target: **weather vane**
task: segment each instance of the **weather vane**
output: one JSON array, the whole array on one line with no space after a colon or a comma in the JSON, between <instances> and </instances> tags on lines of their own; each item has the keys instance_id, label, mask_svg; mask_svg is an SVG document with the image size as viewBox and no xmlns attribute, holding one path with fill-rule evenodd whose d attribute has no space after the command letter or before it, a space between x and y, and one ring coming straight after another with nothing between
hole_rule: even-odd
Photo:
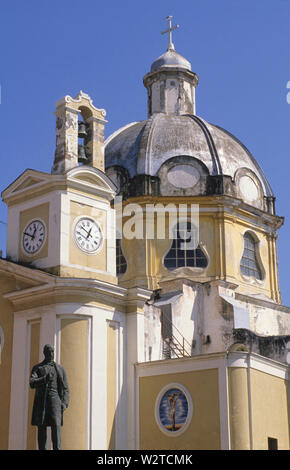
<instances>
[{"instance_id":1,"label":"weather vane","mask_svg":"<svg viewBox=\"0 0 290 470\"><path fill-rule=\"evenodd\" d=\"M172 31L177 30L175 29L179 28L179 25L172 26L171 20L172 18L172 16L169 16L165 18L168 22L168 29L164 31L161 32L161 34L164 34L169 33L168 38L168 46L167 50L175 50L174 45L172 42Z\"/></svg>"}]
</instances>

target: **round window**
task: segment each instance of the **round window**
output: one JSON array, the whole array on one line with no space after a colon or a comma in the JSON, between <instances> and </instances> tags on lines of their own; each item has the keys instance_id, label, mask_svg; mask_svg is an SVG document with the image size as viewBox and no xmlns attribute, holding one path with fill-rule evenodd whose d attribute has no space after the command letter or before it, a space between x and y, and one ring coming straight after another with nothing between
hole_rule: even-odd
<instances>
[{"instance_id":1,"label":"round window","mask_svg":"<svg viewBox=\"0 0 290 470\"><path fill-rule=\"evenodd\" d=\"M177 188L187 189L192 187L199 181L200 177L200 173L193 166L184 164L182 165L176 165L169 170L167 176L169 183L170 183Z\"/></svg>"}]
</instances>

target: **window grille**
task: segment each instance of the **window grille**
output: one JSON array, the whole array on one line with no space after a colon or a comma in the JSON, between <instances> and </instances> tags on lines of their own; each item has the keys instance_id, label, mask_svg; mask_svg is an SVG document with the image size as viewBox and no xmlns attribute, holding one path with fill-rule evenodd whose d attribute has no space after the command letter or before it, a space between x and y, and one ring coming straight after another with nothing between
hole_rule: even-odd
<instances>
[{"instance_id":1,"label":"window grille","mask_svg":"<svg viewBox=\"0 0 290 470\"><path fill-rule=\"evenodd\" d=\"M262 273L257 260L256 249L257 251L257 244L253 237L247 232L244 236L244 250L241 261L240 266L241 271L244 275L254 277L259 280L263 279L262 278Z\"/></svg>"},{"instance_id":2,"label":"window grille","mask_svg":"<svg viewBox=\"0 0 290 470\"><path fill-rule=\"evenodd\" d=\"M127 268L127 263L122 251L121 245L121 241L120 239L116 239L116 263L117 275L124 274Z\"/></svg>"},{"instance_id":3,"label":"window grille","mask_svg":"<svg viewBox=\"0 0 290 470\"><path fill-rule=\"evenodd\" d=\"M174 228L173 235L173 239L171 247L164 260L164 264L167 269L173 270L180 267L197 267L204 268L208 265L207 259L204 253L199 246L195 249L190 249L190 244L192 237L192 226L190 222L177 224Z\"/></svg>"}]
</instances>

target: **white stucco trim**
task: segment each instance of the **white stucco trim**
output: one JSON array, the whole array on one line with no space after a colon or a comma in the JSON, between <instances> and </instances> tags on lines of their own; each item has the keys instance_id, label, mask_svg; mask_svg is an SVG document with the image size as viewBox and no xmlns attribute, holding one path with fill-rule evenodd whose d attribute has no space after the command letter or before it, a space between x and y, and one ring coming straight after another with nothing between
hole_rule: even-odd
<instances>
[{"instance_id":1,"label":"white stucco trim","mask_svg":"<svg viewBox=\"0 0 290 470\"><path fill-rule=\"evenodd\" d=\"M137 372L136 370L134 371L135 377L135 384L136 404L136 420L135 418L136 426L136 438L135 443L136 449L140 449L140 412L139 414L140 408L140 381L138 376L137 378Z\"/></svg>"},{"instance_id":2,"label":"white stucco trim","mask_svg":"<svg viewBox=\"0 0 290 470\"><path fill-rule=\"evenodd\" d=\"M77 203L96 208L107 212L110 207L110 203L107 201L99 199L97 199L88 195L82 195L78 193L74 193L73 191L69 190L66 194L68 199L73 202L77 202Z\"/></svg>"},{"instance_id":3,"label":"white stucco trim","mask_svg":"<svg viewBox=\"0 0 290 470\"><path fill-rule=\"evenodd\" d=\"M33 321L29 321L26 325L27 335L27 340L25 360L25 367L26 375L25 373L26 378L25 383L26 381L26 386L24 390L24 398L23 419L23 448L25 449L27 446L28 424L28 415L29 385L30 363L30 357L31 347L30 349L31 341L31 327L33 323Z\"/></svg>"},{"instance_id":4,"label":"white stucco trim","mask_svg":"<svg viewBox=\"0 0 290 470\"><path fill-rule=\"evenodd\" d=\"M145 363L141 363L137 364L137 377L143 377L156 375L171 374L182 372L186 372L198 370L213 369L217 369L220 367L224 354L221 354L220 357L209 357L211 355L186 358L155 361Z\"/></svg>"},{"instance_id":5,"label":"white stucco trim","mask_svg":"<svg viewBox=\"0 0 290 470\"><path fill-rule=\"evenodd\" d=\"M60 226L58 246L59 246L59 264L62 266L67 265L69 260L69 254L71 238L70 235L70 201L67 193L62 193L60 197L60 201L59 202L60 206L59 210L60 220Z\"/></svg>"},{"instance_id":6,"label":"white stucco trim","mask_svg":"<svg viewBox=\"0 0 290 470\"><path fill-rule=\"evenodd\" d=\"M58 191L53 193L49 193L44 196L41 196L36 199L25 201L14 206L9 208L8 213L7 233L9 233L9 237L7 237L6 251L8 256L14 261L18 260L19 249L20 243L20 238L22 237L22 233L20 233L20 216L21 212L34 208L46 203L49 203L50 207L50 213L54 211L52 209L57 203L57 195ZM48 227L48 242L50 237L50 231L52 231L52 237L54 238L58 235L55 230L50 230L50 227ZM48 259L49 257L45 258L42 258L42 260ZM53 241L56 242L56 239ZM49 253L49 246L48 251Z\"/></svg>"},{"instance_id":7,"label":"white stucco trim","mask_svg":"<svg viewBox=\"0 0 290 470\"><path fill-rule=\"evenodd\" d=\"M28 373L27 369L28 339L27 319L20 317L14 317L14 324L13 337L12 358L11 381L10 408L9 437L8 448L10 450L24 450L26 447L26 442L27 434L25 433L26 427L25 418L27 414L26 410L27 406L27 377Z\"/></svg>"},{"instance_id":8,"label":"white stucco trim","mask_svg":"<svg viewBox=\"0 0 290 470\"><path fill-rule=\"evenodd\" d=\"M127 389L126 387L127 399L127 449L129 450L138 448L137 445L139 437L137 435L137 425L138 421L136 417L138 413L137 408L136 381L136 363L144 361L144 317L143 313L135 312L137 313L127 314L126 318L127 340L127 362L126 375Z\"/></svg>"},{"instance_id":9,"label":"white stucco trim","mask_svg":"<svg viewBox=\"0 0 290 470\"><path fill-rule=\"evenodd\" d=\"M126 449L126 411L126 394L123 390L123 384L124 362L126 358L123 335L126 320L124 314L117 312L112 308L104 308L93 305L86 305L73 303L47 305L16 312L14 316L13 350L11 388L9 439L9 449L26 449L29 375L30 351L30 323L40 319L40 357L42 357L43 346L48 343L55 347L56 357L57 362L60 362L60 322L62 318L82 319L86 318L89 322L88 335L88 399L87 422L87 449L107 449L107 435L105 431L107 426L107 384L106 380L107 370L106 350L107 346L107 321L113 321L118 324L117 346L118 354L117 376L118 402L116 445L120 448Z\"/></svg>"},{"instance_id":10,"label":"white stucco trim","mask_svg":"<svg viewBox=\"0 0 290 470\"><path fill-rule=\"evenodd\" d=\"M234 351L228 354L227 367L236 367L245 368L249 367L256 370L287 380L289 376L289 366L286 365L274 360L259 355L254 353L242 352L234 352Z\"/></svg>"},{"instance_id":11,"label":"white stucco trim","mask_svg":"<svg viewBox=\"0 0 290 470\"><path fill-rule=\"evenodd\" d=\"M219 396L220 418L220 440L221 450L230 450L230 427L229 404L228 381L228 376L226 364L226 360L224 359L218 370L219 390Z\"/></svg>"},{"instance_id":12,"label":"white stucco trim","mask_svg":"<svg viewBox=\"0 0 290 470\"><path fill-rule=\"evenodd\" d=\"M250 330L250 313L247 309L245 305L242 304L242 302L237 301L234 297L224 294L219 293L219 296L225 300L225 301L233 306L234 316L234 328L237 329L241 328Z\"/></svg>"},{"instance_id":13,"label":"white stucco trim","mask_svg":"<svg viewBox=\"0 0 290 470\"><path fill-rule=\"evenodd\" d=\"M116 229L116 213L115 209L111 209L107 211L107 228L106 232L107 250L107 272L112 275L116 277L116 237L115 233Z\"/></svg>"}]
</instances>

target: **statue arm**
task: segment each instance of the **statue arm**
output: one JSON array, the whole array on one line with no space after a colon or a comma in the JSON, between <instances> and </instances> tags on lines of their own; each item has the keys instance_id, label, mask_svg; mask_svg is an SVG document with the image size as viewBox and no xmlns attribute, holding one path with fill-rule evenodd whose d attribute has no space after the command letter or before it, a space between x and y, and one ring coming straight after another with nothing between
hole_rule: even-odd
<instances>
[{"instance_id":1,"label":"statue arm","mask_svg":"<svg viewBox=\"0 0 290 470\"><path fill-rule=\"evenodd\" d=\"M29 383L31 388L36 388L42 386L46 384L46 375L41 377L38 377L37 371L34 369L33 369L31 374Z\"/></svg>"},{"instance_id":2,"label":"statue arm","mask_svg":"<svg viewBox=\"0 0 290 470\"><path fill-rule=\"evenodd\" d=\"M68 407L70 395L69 390L66 374L64 368L63 371L63 391L62 404L65 410Z\"/></svg>"}]
</instances>

